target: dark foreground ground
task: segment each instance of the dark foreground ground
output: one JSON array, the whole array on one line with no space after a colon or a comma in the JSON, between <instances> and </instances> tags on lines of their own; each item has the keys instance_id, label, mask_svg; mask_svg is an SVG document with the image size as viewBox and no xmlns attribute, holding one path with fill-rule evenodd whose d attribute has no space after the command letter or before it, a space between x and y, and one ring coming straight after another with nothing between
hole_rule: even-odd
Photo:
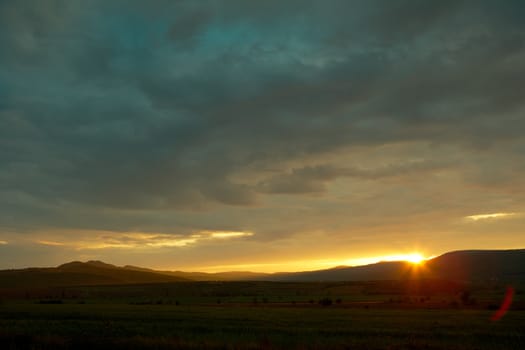
<instances>
[{"instance_id":1,"label":"dark foreground ground","mask_svg":"<svg viewBox=\"0 0 525 350\"><path fill-rule=\"evenodd\" d=\"M51 294L44 298L28 295L22 298L4 298L0 305L0 348L5 349L525 349L525 310L514 307L499 321L491 321L495 306L491 302L502 290L469 291L469 295L454 293L426 296L372 293L356 284L248 284L199 284L113 287L55 290L62 298Z\"/></svg>"}]
</instances>

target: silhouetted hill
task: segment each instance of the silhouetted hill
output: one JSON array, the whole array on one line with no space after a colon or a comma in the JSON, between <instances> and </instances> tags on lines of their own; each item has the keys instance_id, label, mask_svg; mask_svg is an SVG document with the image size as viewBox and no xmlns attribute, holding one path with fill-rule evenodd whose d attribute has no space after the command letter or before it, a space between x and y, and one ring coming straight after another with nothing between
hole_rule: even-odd
<instances>
[{"instance_id":1,"label":"silhouetted hill","mask_svg":"<svg viewBox=\"0 0 525 350\"><path fill-rule=\"evenodd\" d=\"M84 263L77 261L61 265L55 268L33 268L14 270L6 270L0 271L0 288L27 287L40 287L63 286L86 285L125 284L170 282L189 281L187 279L175 276L170 276L154 272L139 271L135 271L122 268L96 261L92 261Z\"/></svg>"},{"instance_id":2,"label":"silhouetted hill","mask_svg":"<svg viewBox=\"0 0 525 350\"><path fill-rule=\"evenodd\" d=\"M205 273L197 272L167 271L160 271L128 265L120 267L99 261L90 261L86 262L74 261L52 268L31 268L0 271L0 288L7 288L30 287L34 288L63 286L125 284L154 283L192 281L218 281L241 280L256 280L268 275L263 273L243 272Z\"/></svg>"},{"instance_id":3,"label":"silhouetted hill","mask_svg":"<svg viewBox=\"0 0 525 350\"><path fill-rule=\"evenodd\" d=\"M294 273L277 273L268 277L267 280L276 281L292 281L296 282L303 281L361 281L384 280L393 280L409 278L413 267L411 263L397 261L391 262L382 262L368 265L352 267L339 267L323 270L310 271Z\"/></svg>"},{"instance_id":4,"label":"silhouetted hill","mask_svg":"<svg viewBox=\"0 0 525 350\"><path fill-rule=\"evenodd\" d=\"M510 281L525 281L525 249L517 250L478 250L458 251L446 253L427 262L426 266L434 277L466 281L476 281L489 280L505 282Z\"/></svg>"},{"instance_id":5,"label":"silhouetted hill","mask_svg":"<svg viewBox=\"0 0 525 350\"><path fill-rule=\"evenodd\" d=\"M270 274L264 273L258 273L246 271L238 271L226 272L214 273L194 272L172 271L161 271L129 265L123 267L130 270L141 271L153 272L167 275L179 277L195 281L223 281L246 280L255 280L262 279Z\"/></svg>"},{"instance_id":6,"label":"silhouetted hill","mask_svg":"<svg viewBox=\"0 0 525 350\"><path fill-rule=\"evenodd\" d=\"M294 273L279 273L268 276L265 280L278 281L359 281L413 279L437 279L464 282L480 281L525 282L525 249L518 250L478 250L458 251L447 253L427 261L421 265L417 266L407 262L381 262L364 266L350 267L339 267L331 269Z\"/></svg>"},{"instance_id":7,"label":"silhouetted hill","mask_svg":"<svg viewBox=\"0 0 525 350\"><path fill-rule=\"evenodd\" d=\"M76 261L64 264L54 268L32 268L0 271L0 288L25 287L43 287L92 285L154 283L191 281L219 281L252 280L298 282L321 281L373 281L429 279L462 282L491 281L508 283L515 282L525 283L525 249L518 250L479 250L457 251L444 254L417 266L403 261L386 262L354 267L337 267L332 269L291 273L282 273L268 274L248 272L234 272L212 273L172 271L160 271L128 265L120 267L99 261L80 262Z\"/></svg>"},{"instance_id":8,"label":"silhouetted hill","mask_svg":"<svg viewBox=\"0 0 525 350\"><path fill-rule=\"evenodd\" d=\"M99 261L88 261L86 262L75 261L63 264L57 267L57 269L65 271L78 271L82 270L87 271L91 271L98 268L111 269L118 269L118 267L114 265L109 264Z\"/></svg>"}]
</instances>

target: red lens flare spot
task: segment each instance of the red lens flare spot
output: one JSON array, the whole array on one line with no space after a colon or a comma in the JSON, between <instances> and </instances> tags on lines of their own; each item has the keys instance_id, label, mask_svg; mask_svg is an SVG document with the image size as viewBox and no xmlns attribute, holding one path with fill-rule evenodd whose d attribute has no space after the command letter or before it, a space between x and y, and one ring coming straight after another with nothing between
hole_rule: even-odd
<instances>
[{"instance_id":1,"label":"red lens flare spot","mask_svg":"<svg viewBox=\"0 0 525 350\"><path fill-rule=\"evenodd\" d=\"M506 313L509 309L512 303L514 294L514 288L509 286L507 289L504 299L499 309L491 317L492 321L497 321L501 319Z\"/></svg>"}]
</instances>

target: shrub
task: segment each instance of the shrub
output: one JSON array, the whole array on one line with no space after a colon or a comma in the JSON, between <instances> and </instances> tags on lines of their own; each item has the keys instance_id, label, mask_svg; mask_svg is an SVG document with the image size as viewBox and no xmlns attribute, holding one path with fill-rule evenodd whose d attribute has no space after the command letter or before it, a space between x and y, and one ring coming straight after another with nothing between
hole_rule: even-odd
<instances>
[{"instance_id":1,"label":"shrub","mask_svg":"<svg viewBox=\"0 0 525 350\"><path fill-rule=\"evenodd\" d=\"M326 298L321 299L319 300L319 304L322 306L328 306L332 305L333 302L331 298L326 297Z\"/></svg>"},{"instance_id":2,"label":"shrub","mask_svg":"<svg viewBox=\"0 0 525 350\"><path fill-rule=\"evenodd\" d=\"M63 301L60 299L45 299L37 302L39 304L63 304Z\"/></svg>"}]
</instances>

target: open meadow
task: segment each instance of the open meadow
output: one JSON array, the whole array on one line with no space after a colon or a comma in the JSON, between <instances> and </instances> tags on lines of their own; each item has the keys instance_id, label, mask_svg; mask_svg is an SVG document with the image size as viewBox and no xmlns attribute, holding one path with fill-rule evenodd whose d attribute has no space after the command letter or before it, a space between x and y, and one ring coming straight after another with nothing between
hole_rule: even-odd
<instances>
[{"instance_id":1,"label":"open meadow","mask_svg":"<svg viewBox=\"0 0 525 350\"><path fill-rule=\"evenodd\" d=\"M379 288L397 287L391 283L347 283L200 282L120 286L100 286L65 288L41 291L42 295L25 295L21 298L5 297L0 306L0 342L4 349L280 349L519 349L525 346L525 312L522 308L521 291L516 297L514 306L500 321L492 321L496 300L503 295L501 288L471 290L467 296L455 292L428 295L392 294L392 288L386 293L378 293Z\"/></svg>"}]
</instances>

